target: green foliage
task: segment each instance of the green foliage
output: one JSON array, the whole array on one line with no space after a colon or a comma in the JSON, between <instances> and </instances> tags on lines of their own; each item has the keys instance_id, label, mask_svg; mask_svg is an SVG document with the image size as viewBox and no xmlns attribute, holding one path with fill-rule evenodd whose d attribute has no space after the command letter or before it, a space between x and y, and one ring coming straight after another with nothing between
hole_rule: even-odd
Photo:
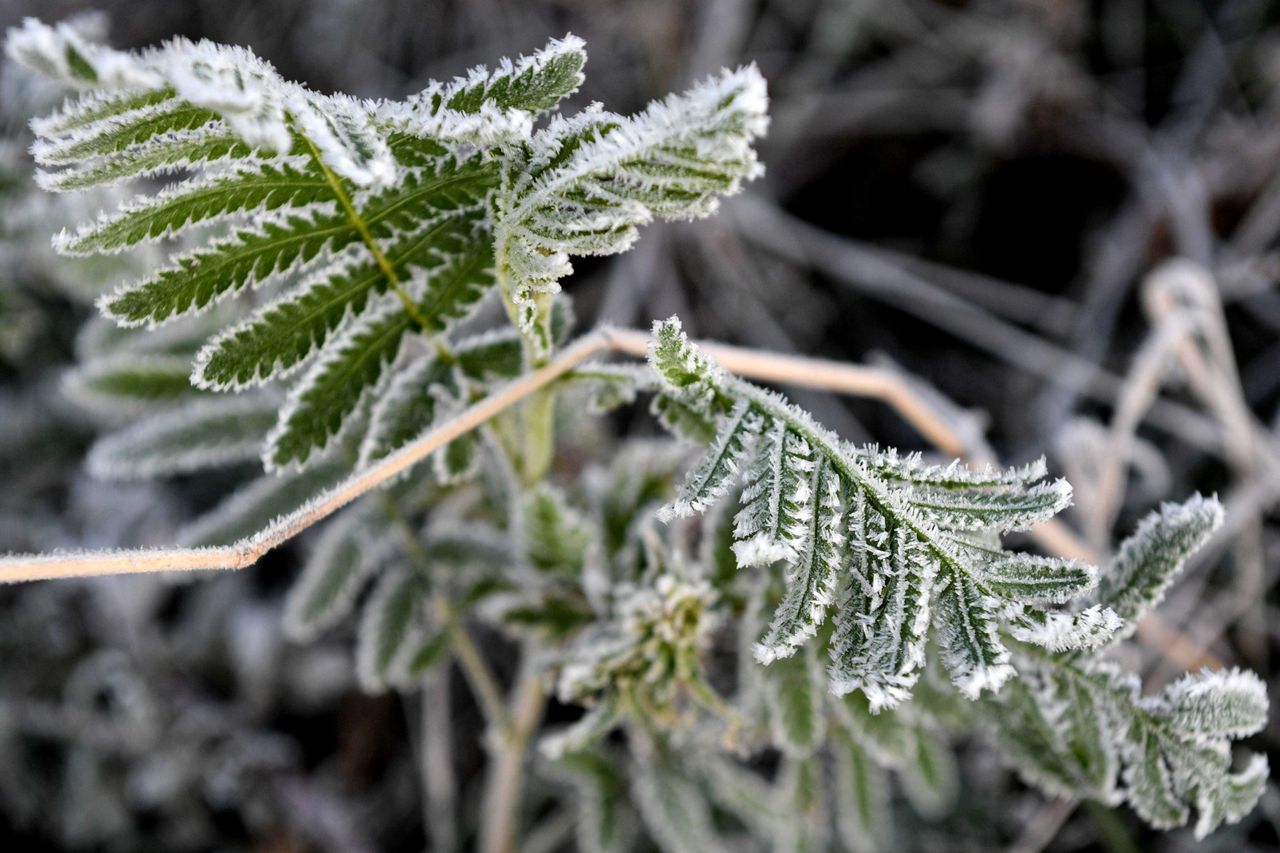
<instances>
[{"instance_id":1,"label":"green foliage","mask_svg":"<svg viewBox=\"0 0 1280 853\"><path fill-rule=\"evenodd\" d=\"M1101 661L1024 647L1020 657L1021 678L989 703L991 732L1015 767L1032 783L1062 796L1093 799L1110 804L1127 801L1140 816L1159 829L1185 824L1191 807L1197 808L1196 836L1202 838L1223 822L1238 820L1261 795L1268 773L1266 756L1252 754L1243 769L1233 773L1229 740L1250 736L1265 725L1269 708L1265 685L1253 674L1237 670L1190 674L1153 696L1141 696L1137 678ZM1197 496L1182 504L1167 504L1147 518L1120 547L1095 595L1098 600L1117 606L1126 617L1126 628L1160 597L1190 556L1222 519L1218 501Z\"/></svg>"},{"instance_id":2,"label":"green foliage","mask_svg":"<svg viewBox=\"0 0 1280 853\"><path fill-rule=\"evenodd\" d=\"M591 110L569 119L556 115L536 133L531 118L554 109L581 84L586 55L581 41L569 36L530 56L427 88L403 101L366 101L314 92L280 77L270 65L243 49L176 39L146 52L126 53L91 44L72 28L28 22L9 39L11 57L81 91L57 112L34 123L40 183L54 191L80 190L141 178L191 175L140 195L55 241L64 254L111 254L162 241L176 248L166 265L101 297L101 310L124 326L158 326L253 288L282 291L242 320L215 333L195 358L192 381L201 388L224 392L281 380L291 387L260 452L268 470L310 465L392 389L403 403L406 387L388 380L412 338L424 338L452 364L449 335L490 290L500 289L524 338L523 354L509 343L470 356L476 371L511 377L529 356L542 360L556 344L550 298L569 269L569 255L620 252L651 217L686 218L711 213L718 198L760 172L750 143L764 130L765 87L754 67L728 73L629 117ZM473 471L476 448L462 441L441 454L440 474L453 479ZM365 463L417 435L401 431L365 446ZM384 405L381 424L396 421Z\"/></svg>"},{"instance_id":3,"label":"green foliage","mask_svg":"<svg viewBox=\"0 0 1280 853\"><path fill-rule=\"evenodd\" d=\"M583 716L541 740L542 763L576 792L577 845L585 850L729 851L764 841L776 850L886 849L897 792L922 816L946 815L959 787L947 731L981 725L1025 780L1054 795L1128 804L1153 827L1182 826L1196 809L1198 838L1252 809L1268 779L1263 755L1233 770L1231 742L1261 730L1269 707L1264 684L1242 670L1190 674L1151 696L1100 652L1129 634L1222 519L1212 498L1165 506L1142 523L1104 572L1075 561L1005 551L1001 537L1049 519L1071 503L1071 488L1038 463L1005 469L930 464L918 455L847 444L779 395L731 376L689 341L675 318L655 325L648 367L587 363L434 454L431 477L410 470L334 519L315 537L284 607L289 636L307 641L355 616L358 683L369 692L414 689L428 670L456 658L481 706L496 692L468 632L476 621L522 647L523 664ZM623 252L650 220L699 218L762 171L752 145L767 127L765 86L754 66L722 74L627 117L593 107L567 118L556 109L582 83L583 44L572 36L393 103L318 94L288 81L247 51L179 40L136 54L90 44L75 28L29 22L11 36L9 54L80 93L35 126L41 184L58 192L161 179L114 211L56 238L66 255L172 251L161 267L101 297L102 312L125 328L172 325L148 346L98 344L65 384L72 397L105 420L138 419L94 444L90 472L120 478L182 474L261 460L267 470L179 534L191 546L263 541L320 493L396 453L482 397L545 364L573 327L567 300L554 298L574 256ZM582 463L569 434L556 461L552 422L579 426L578 398L594 413L630 403L652 391L652 412L668 430L705 451L677 487L687 457L680 443L631 441L573 485L558 478ZM476 335L471 321L488 294L500 296L512 326ZM737 678L722 679L713 662L732 657ZM515 731L494 714L495 743Z\"/></svg>"},{"instance_id":4,"label":"green foliage","mask_svg":"<svg viewBox=\"0 0 1280 853\"><path fill-rule=\"evenodd\" d=\"M1182 504L1167 504L1144 519L1135 533L1121 545L1114 560L1100 578L1094 601L1115 611L1124 623L1119 636L1131 634L1140 618L1159 603L1168 587L1181 571L1187 560L1223 522L1223 509L1218 501L1197 496Z\"/></svg>"},{"instance_id":5,"label":"green foliage","mask_svg":"<svg viewBox=\"0 0 1280 853\"><path fill-rule=\"evenodd\" d=\"M976 471L956 466L936 469L876 448L851 448L779 396L723 374L687 341L675 320L655 325L651 363L673 396L720 418L719 432L702 463L689 476L678 499L663 509L666 519L702 512L729 489L737 472L745 471L741 506L735 518L734 548L740 567L786 562L787 588L766 637L756 646L756 658L765 664L788 656L815 634L834 604L830 680L834 693L863 690L876 708L895 706L908 698L925 659L925 646L931 622L956 687L974 698L984 689L997 690L1014 672L998 629L1003 610L1036 612L1036 602L1059 601L1090 588L1096 579L1086 566L1004 553L995 534L1026 528L1067 505L1071 491L1064 481L1032 484L1044 474L1042 465L1004 471ZM978 547L973 534L990 540Z\"/></svg>"},{"instance_id":6,"label":"green foliage","mask_svg":"<svg viewBox=\"0 0 1280 853\"><path fill-rule=\"evenodd\" d=\"M503 190L494 196L495 264L513 320L532 342L538 356L550 349L550 301L561 279L572 271L569 255L607 255L627 250L637 238L637 228L655 218L690 219L714 213L720 195L737 192L742 181L756 177L761 170L750 143L767 128L765 84L753 67L726 73L681 95L672 96L631 117L595 110L566 119L558 117L536 134L503 175Z\"/></svg>"},{"instance_id":7,"label":"green foliage","mask_svg":"<svg viewBox=\"0 0 1280 853\"><path fill-rule=\"evenodd\" d=\"M171 411L152 416L98 440L91 451L87 463L90 471L101 477L115 479L136 479L185 473L254 460L259 446L275 419L278 402L268 397L198 400Z\"/></svg>"}]
</instances>

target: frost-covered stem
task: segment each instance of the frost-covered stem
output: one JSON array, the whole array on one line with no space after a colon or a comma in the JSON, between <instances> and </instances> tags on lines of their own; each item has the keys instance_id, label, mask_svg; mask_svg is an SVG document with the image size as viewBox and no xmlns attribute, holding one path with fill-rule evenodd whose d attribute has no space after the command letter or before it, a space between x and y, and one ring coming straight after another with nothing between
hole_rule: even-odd
<instances>
[{"instance_id":1,"label":"frost-covered stem","mask_svg":"<svg viewBox=\"0 0 1280 853\"><path fill-rule=\"evenodd\" d=\"M10 582L70 577L162 572L179 570L238 569L253 565L261 556L355 500L429 457L434 451L492 419L593 356L609 348L607 332L598 331L581 338L541 368L517 378L381 461L354 473L297 510L270 523L259 532L231 545L206 548L137 549L7 556L0 558L0 581Z\"/></svg>"},{"instance_id":2,"label":"frost-covered stem","mask_svg":"<svg viewBox=\"0 0 1280 853\"><path fill-rule=\"evenodd\" d=\"M309 148L313 161L324 177L350 222L373 257L379 270L391 285L399 297L405 310L421 330L430 328L428 322L403 286L392 264L377 244L364 219L356 210L353 203L338 178L324 161L318 148L305 134L298 133Z\"/></svg>"},{"instance_id":3,"label":"frost-covered stem","mask_svg":"<svg viewBox=\"0 0 1280 853\"><path fill-rule=\"evenodd\" d=\"M948 455L963 456L967 448L960 435L891 371L834 361L782 354L721 344L698 342L699 348L727 370L753 379L812 388L880 400L889 405L928 441ZM649 339L648 335L633 330L607 329L612 350L644 358Z\"/></svg>"},{"instance_id":4,"label":"frost-covered stem","mask_svg":"<svg viewBox=\"0 0 1280 853\"><path fill-rule=\"evenodd\" d=\"M485 853L516 853L519 810L522 800L526 754L530 740L540 724L546 703L546 693L542 675L529 664L526 656L526 670L515 688L510 713L511 725L500 742L495 745L486 783L483 806L479 849Z\"/></svg>"},{"instance_id":5,"label":"frost-covered stem","mask_svg":"<svg viewBox=\"0 0 1280 853\"><path fill-rule=\"evenodd\" d=\"M523 440L521 458L521 479L526 486L540 482L549 470L553 461L555 444L555 432L554 427L556 392L550 388L537 391L524 404L521 414L521 423Z\"/></svg>"},{"instance_id":6,"label":"frost-covered stem","mask_svg":"<svg viewBox=\"0 0 1280 853\"><path fill-rule=\"evenodd\" d=\"M583 336L540 367L508 383L379 462L357 472L292 513L270 523L259 532L231 545L207 548L130 549L0 557L0 583L69 577L212 569L238 569L253 565L261 556L360 497L429 457L434 451L483 424L542 389L594 356L608 350L643 357L649 337L643 332L605 327ZM956 450L957 436L890 371L844 363L710 344L702 348L728 369L747 377L879 399L894 407L918 430L948 452Z\"/></svg>"}]
</instances>

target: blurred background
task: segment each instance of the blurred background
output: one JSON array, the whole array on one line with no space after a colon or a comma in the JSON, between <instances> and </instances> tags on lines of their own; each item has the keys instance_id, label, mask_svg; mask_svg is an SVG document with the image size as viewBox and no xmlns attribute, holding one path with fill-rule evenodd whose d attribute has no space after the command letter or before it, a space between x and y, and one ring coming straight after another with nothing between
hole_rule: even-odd
<instances>
[{"instance_id":1,"label":"blurred background","mask_svg":"<svg viewBox=\"0 0 1280 853\"><path fill-rule=\"evenodd\" d=\"M760 148L768 173L710 221L651 226L629 255L581 261L567 285L583 328L598 320L639 327L677 312L696 335L744 345L890 366L949 413L970 454L1018 464L1042 454L1076 486L1078 508L1066 518L1084 552L1102 555L1159 501L1215 491L1228 503L1228 523L1173 590L1133 659L1153 685L1205 662L1252 666L1277 690L1280 461L1280 4L1258 0L633 0L122 0L96 3L0 0L0 28L101 9L114 46L139 48L176 34L244 45L317 90L396 97L571 31L588 41L587 82L567 109L598 101L625 113L727 65L757 62L772 90L772 130ZM353 682L348 636L297 647L279 634L281 597L298 561L287 548L252 570L186 586L153 579L109 579L0 589L0 850L415 850L424 844L412 721L421 697L363 696ZM83 453L110 416L67 388L100 272L58 259L46 246L64 211L32 187L26 121L57 100L8 67L0 87L0 551L162 543L233 481L102 484L82 473ZM1189 833L1153 834L1126 812L1052 804L1002 774L988 748L965 745L962 768L1000 799L962 793L956 812L905 834L909 850L1275 849L1280 838L1280 794L1274 785L1244 824L1194 846ZM850 441L930 448L885 405L798 391L792 397ZM457 743L462 803L471 795L480 749L463 721ZM1280 765L1276 722L1254 744ZM456 691L455 717L467 720L467 698ZM641 412L621 429L651 431Z\"/></svg>"}]
</instances>

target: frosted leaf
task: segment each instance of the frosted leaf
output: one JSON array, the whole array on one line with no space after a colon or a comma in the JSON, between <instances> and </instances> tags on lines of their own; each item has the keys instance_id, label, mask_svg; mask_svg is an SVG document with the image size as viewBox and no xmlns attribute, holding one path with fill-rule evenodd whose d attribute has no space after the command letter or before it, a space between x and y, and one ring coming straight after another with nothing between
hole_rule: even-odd
<instances>
[{"instance_id":1,"label":"frosted leaf","mask_svg":"<svg viewBox=\"0 0 1280 853\"><path fill-rule=\"evenodd\" d=\"M357 633L357 674L361 687L368 693L378 693L395 686L406 686L409 682L410 666L428 627L430 617L425 606L426 591L422 578L409 571L394 569L384 573L365 605Z\"/></svg>"},{"instance_id":2,"label":"frosted leaf","mask_svg":"<svg viewBox=\"0 0 1280 853\"><path fill-rule=\"evenodd\" d=\"M790 560L796 557L810 516L813 512L810 476L814 463L809 445L799 436L791 432L787 423L778 421L767 427L758 445L756 462L747 468L741 500L742 506L735 518L734 551L742 567L767 565L779 560Z\"/></svg>"},{"instance_id":3,"label":"frosted leaf","mask_svg":"<svg viewBox=\"0 0 1280 853\"><path fill-rule=\"evenodd\" d=\"M715 826L704 786L695 782L666 755L641 756L631 774L631 794L648 830L664 851L671 853L727 853L731 848L720 838Z\"/></svg>"},{"instance_id":4,"label":"frosted leaf","mask_svg":"<svg viewBox=\"0 0 1280 853\"><path fill-rule=\"evenodd\" d=\"M678 318L674 316L664 321L655 321L650 342L647 348L647 359L670 394L687 405L699 410L706 410L711 406L723 377L723 371L689 341Z\"/></svg>"},{"instance_id":5,"label":"frosted leaf","mask_svg":"<svg viewBox=\"0 0 1280 853\"><path fill-rule=\"evenodd\" d=\"M874 711L899 705L909 697L924 662L925 646L937 564L908 529L872 505L860 491L849 494L848 545L850 564L842 595L834 611L835 628L830 646L831 665L829 671L832 692L838 695L861 689Z\"/></svg>"},{"instance_id":6,"label":"frosted leaf","mask_svg":"<svg viewBox=\"0 0 1280 853\"><path fill-rule=\"evenodd\" d=\"M1079 596L1093 588L1097 581L1097 570L1094 566L1070 559L1050 558L1024 554L1014 554L1001 559L982 564L976 573L986 585L1004 599L1028 603L1062 603Z\"/></svg>"},{"instance_id":7,"label":"frosted leaf","mask_svg":"<svg viewBox=\"0 0 1280 853\"><path fill-rule=\"evenodd\" d=\"M704 460L687 478L677 499L661 508L658 513L658 518L665 521L693 515L703 511L729 490L761 427L761 419L748 402L742 401L726 416L715 441Z\"/></svg>"},{"instance_id":8,"label":"frosted leaf","mask_svg":"<svg viewBox=\"0 0 1280 853\"><path fill-rule=\"evenodd\" d=\"M338 623L350 613L361 589L390 549L388 543L396 542L376 525L371 524L372 511L357 508L344 514L326 527L306 561L301 573L291 587L285 604L284 625L286 633L296 642L307 642Z\"/></svg>"},{"instance_id":9,"label":"frosted leaf","mask_svg":"<svg viewBox=\"0 0 1280 853\"><path fill-rule=\"evenodd\" d=\"M108 479L138 479L192 472L252 460L257 456L275 414L276 400L261 397L236 400L197 400L173 411L153 416L99 439L91 450L87 462L88 469L95 476Z\"/></svg>"},{"instance_id":10,"label":"frosted leaf","mask_svg":"<svg viewBox=\"0 0 1280 853\"><path fill-rule=\"evenodd\" d=\"M998 536L1001 531L1023 528L1059 511L1069 503L1070 489L1063 480L1035 484L1045 473L1042 461L1020 468L970 470L959 464L928 466L916 457L848 445L777 394L727 375L683 335L677 322L657 323L649 360L672 401L685 399L708 413L729 411L702 461L689 476L679 498L658 514L663 521L703 511L728 488L736 471L746 471L745 484L735 522L733 551L743 567L785 562L783 596L767 638L753 649L756 659L765 664L789 655L816 631L827 610L834 623L829 645L829 686L836 695L862 690L875 710L898 706L909 698L923 668L930 625L934 627L953 681L969 699L998 689L1015 673L1000 633L1005 620L1015 620L1015 629L1054 645L1092 643L1113 627L1114 615L1100 610L1076 620L1038 608L1079 598L1095 584L1096 570L1077 562L1005 553ZM748 431L741 426L749 416L759 425Z\"/></svg>"},{"instance_id":11,"label":"frosted leaf","mask_svg":"<svg viewBox=\"0 0 1280 853\"><path fill-rule=\"evenodd\" d=\"M737 192L742 181L756 177L761 170L751 145L765 131L767 99L762 78L753 65L711 79L681 95L656 102L634 117L592 111L568 120L557 118L531 138L529 158L520 175L506 183L495 199L496 266L511 316L537 353L549 348L546 327L550 297L559 291L559 281L572 271L570 255L607 255L627 250L637 237L637 228L657 217L669 219L693 218L714 213L720 195Z\"/></svg>"},{"instance_id":12,"label":"frosted leaf","mask_svg":"<svg viewBox=\"0 0 1280 853\"><path fill-rule=\"evenodd\" d=\"M1148 704L1152 712L1167 718L1180 730L1208 738L1220 737L1243 738L1260 731L1266 724L1269 703L1266 686L1255 673L1234 668L1230 670L1200 672L1186 675L1165 689L1158 700Z\"/></svg>"},{"instance_id":13,"label":"frosted leaf","mask_svg":"<svg viewBox=\"0 0 1280 853\"><path fill-rule=\"evenodd\" d=\"M1092 651L1100 648L1110 641L1123 624L1118 615L1111 610L1100 605L1094 605L1075 613L1055 612L1045 613L1034 611L1021 610L1010 618L1010 634L1015 638L1057 652L1074 651Z\"/></svg>"},{"instance_id":14,"label":"frosted leaf","mask_svg":"<svg viewBox=\"0 0 1280 853\"><path fill-rule=\"evenodd\" d=\"M1125 800L1148 824L1167 830L1187 823L1192 806L1199 812L1194 834L1201 839L1223 822L1237 821L1254 806L1266 783L1266 756L1251 755L1242 770L1232 772L1229 740L1257 732L1265 723L1268 709L1264 686L1254 675L1235 670L1186 676L1155 696L1141 696L1138 678L1110 665L1058 655L1040 654L1019 659L1023 675L988 703L996 712L990 721L991 731L1012 762L1032 783L1060 796L1097 798L1109 803Z\"/></svg>"},{"instance_id":15,"label":"frosted leaf","mask_svg":"<svg viewBox=\"0 0 1280 853\"><path fill-rule=\"evenodd\" d=\"M1112 609L1124 622L1124 630L1117 635L1117 639L1130 635L1143 614L1157 605L1188 559L1223 522L1223 509L1217 499L1196 495L1182 504L1167 503L1144 519L1134 533L1122 543L1113 561L1101 572L1094 600Z\"/></svg>"},{"instance_id":16,"label":"frosted leaf","mask_svg":"<svg viewBox=\"0 0 1280 853\"><path fill-rule=\"evenodd\" d=\"M755 658L765 663L792 654L798 646L815 635L824 618L827 607L833 603L844 556L844 535L840 524L844 520L839 497L839 484L826 459L820 458L813 467L809 488L814 503L807 514L808 529L804 535L803 545L796 558L785 567L787 592L775 612L767 634L756 646Z\"/></svg>"},{"instance_id":17,"label":"frosted leaf","mask_svg":"<svg viewBox=\"0 0 1280 853\"><path fill-rule=\"evenodd\" d=\"M772 740L785 754L801 757L811 755L825 740L827 719L822 671L814 649L810 646L800 654L775 662L766 669L762 682L769 711Z\"/></svg>"},{"instance_id":18,"label":"frosted leaf","mask_svg":"<svg viewBox=\"0 0 1280 853\"><path fill-rule=\"evenodd\" d=\"M286 105L291 89L270 64L244 48L219 45L206 40L195 42L184 39L174 39L154 54L157 64L161 66L166 80L185 101L217 112L227 124L249 144L280 153L288 153L292 146L292 138L286 116Z\"/></svg>"},{"instance_id":19,"label":"frosted leaf","mask_svg":"<svg viewBox=\"0 0 1280 853\"><path fill-rule=\"evenodd\" d=\"M63 84L77 88L148 89L162 85L163 79L129 54L91 43L72 21L49 26L33 18L25 18L21 26L8 31L6 37L6 55L15 62Z\"/></svg>"},{"instance_id":20,"label":"frosted leaf","mask_svg":"<svg viewBox=\"0 0 1280 853\"><path fill-rule=\"evenodd\" d=\"M1071 504L1071 488L1064 479L1020 489L1000 490L962 489L918 489L906 495L908 503L926 518L944 528L960 531L987 531L1004 532L1027 529L1055 515Z\"/></svg>"},{"instance_id":21,"label":"frosted leaf","mask_svg":"<svg viewBox=\"0 0 1280 853\"><path fill-rule=\"evenodd\" d=\"M328 167L357 186L378 189L393 185L397 180L398 167L387 144L371 120L370 107L352 98L343 96L321 96L295 88L288 94L287 107L299 130L318 151L321 159Z\"/></svg>"}]
</instances>

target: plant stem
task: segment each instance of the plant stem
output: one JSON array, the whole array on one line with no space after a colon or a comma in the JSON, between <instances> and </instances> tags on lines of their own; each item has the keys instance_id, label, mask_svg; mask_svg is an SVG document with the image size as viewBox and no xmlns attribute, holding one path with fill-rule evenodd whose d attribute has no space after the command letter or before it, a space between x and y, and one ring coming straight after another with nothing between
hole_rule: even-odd
<instances>
[{"instance_id":1,"label":"plant stem","mask_svg":"<svg viewBox=\"0 0 1280 853\"><path fill-rule=\"evenodd\" d=\"M299 134L309 148L313 161L321 171L327 183L352 224L356 229L366 247L370 251L379 270L388 281L397 294L405 310L419 327L425 331L431 327L401 282L392 264L375 241L366 221L356 210L353 203L338 178L322 160L320 153L312 141L303 134Z\"/></svg>"},{"instance_id":2,"label":"plant stem","mask_svg":"<svg viewBox=\"0 0 1280 853\"><path fill-rule=\"evenodd\" d=\"M485 788L479 849L485 853L516 853L520 805L522 801L525 758L529 742L540 724L545 706L546 696L541 673L533 669L525 655L526 669L514 690L510 715L512 723L505 736L494 748Z\"/></svg>"},{"instance_id":3,"label":"plant stem","mask_svg":"<svg viewBox=\"0 0 1280 853\"><path fill-rule=\"evenodd\" d=\"M440 607L445 611L444 616L450 650L457 661L489 725L501 733L507 733L511 727L498 682L469 633L452 612L447 602L441 600Z\"/></svg>"},{"instance_id":4,"label":"plant stem","mask_svg":"<svg viewBox=\"0 0 1280 853\"><path fill-rule=\"evenodd\" d=\"M554 455L555 438L554 427L556 392L550 388L537 391L524 404L522 412L523 443L521 458L521 479L526 486L539 483L550 469Z\"/></svg>"},{"instance_id":5,"label":"plant stem","mask_svg":"<svg viewBox=\"0 0 1280 853\"><path fill-rule=\"evenodd\" d=\"M582 337L539 368L517 378L377 463L358 471L298 509L232 545L207 548L130 549L0 557L0 583L68 577L206 569L239 569L253 565L260 557L351 502L427 458L432 452L483 424L542 389L594 355L609 351L643 356L649 336L640 331L603 328ZM942 437L947 425L891 371L835 362L708 344L702 348L729 370L749 377L841 392L881 400L889 404L923 434ZM955 440L939 445L949 452Z\"/></svg>"}]
</instances>

